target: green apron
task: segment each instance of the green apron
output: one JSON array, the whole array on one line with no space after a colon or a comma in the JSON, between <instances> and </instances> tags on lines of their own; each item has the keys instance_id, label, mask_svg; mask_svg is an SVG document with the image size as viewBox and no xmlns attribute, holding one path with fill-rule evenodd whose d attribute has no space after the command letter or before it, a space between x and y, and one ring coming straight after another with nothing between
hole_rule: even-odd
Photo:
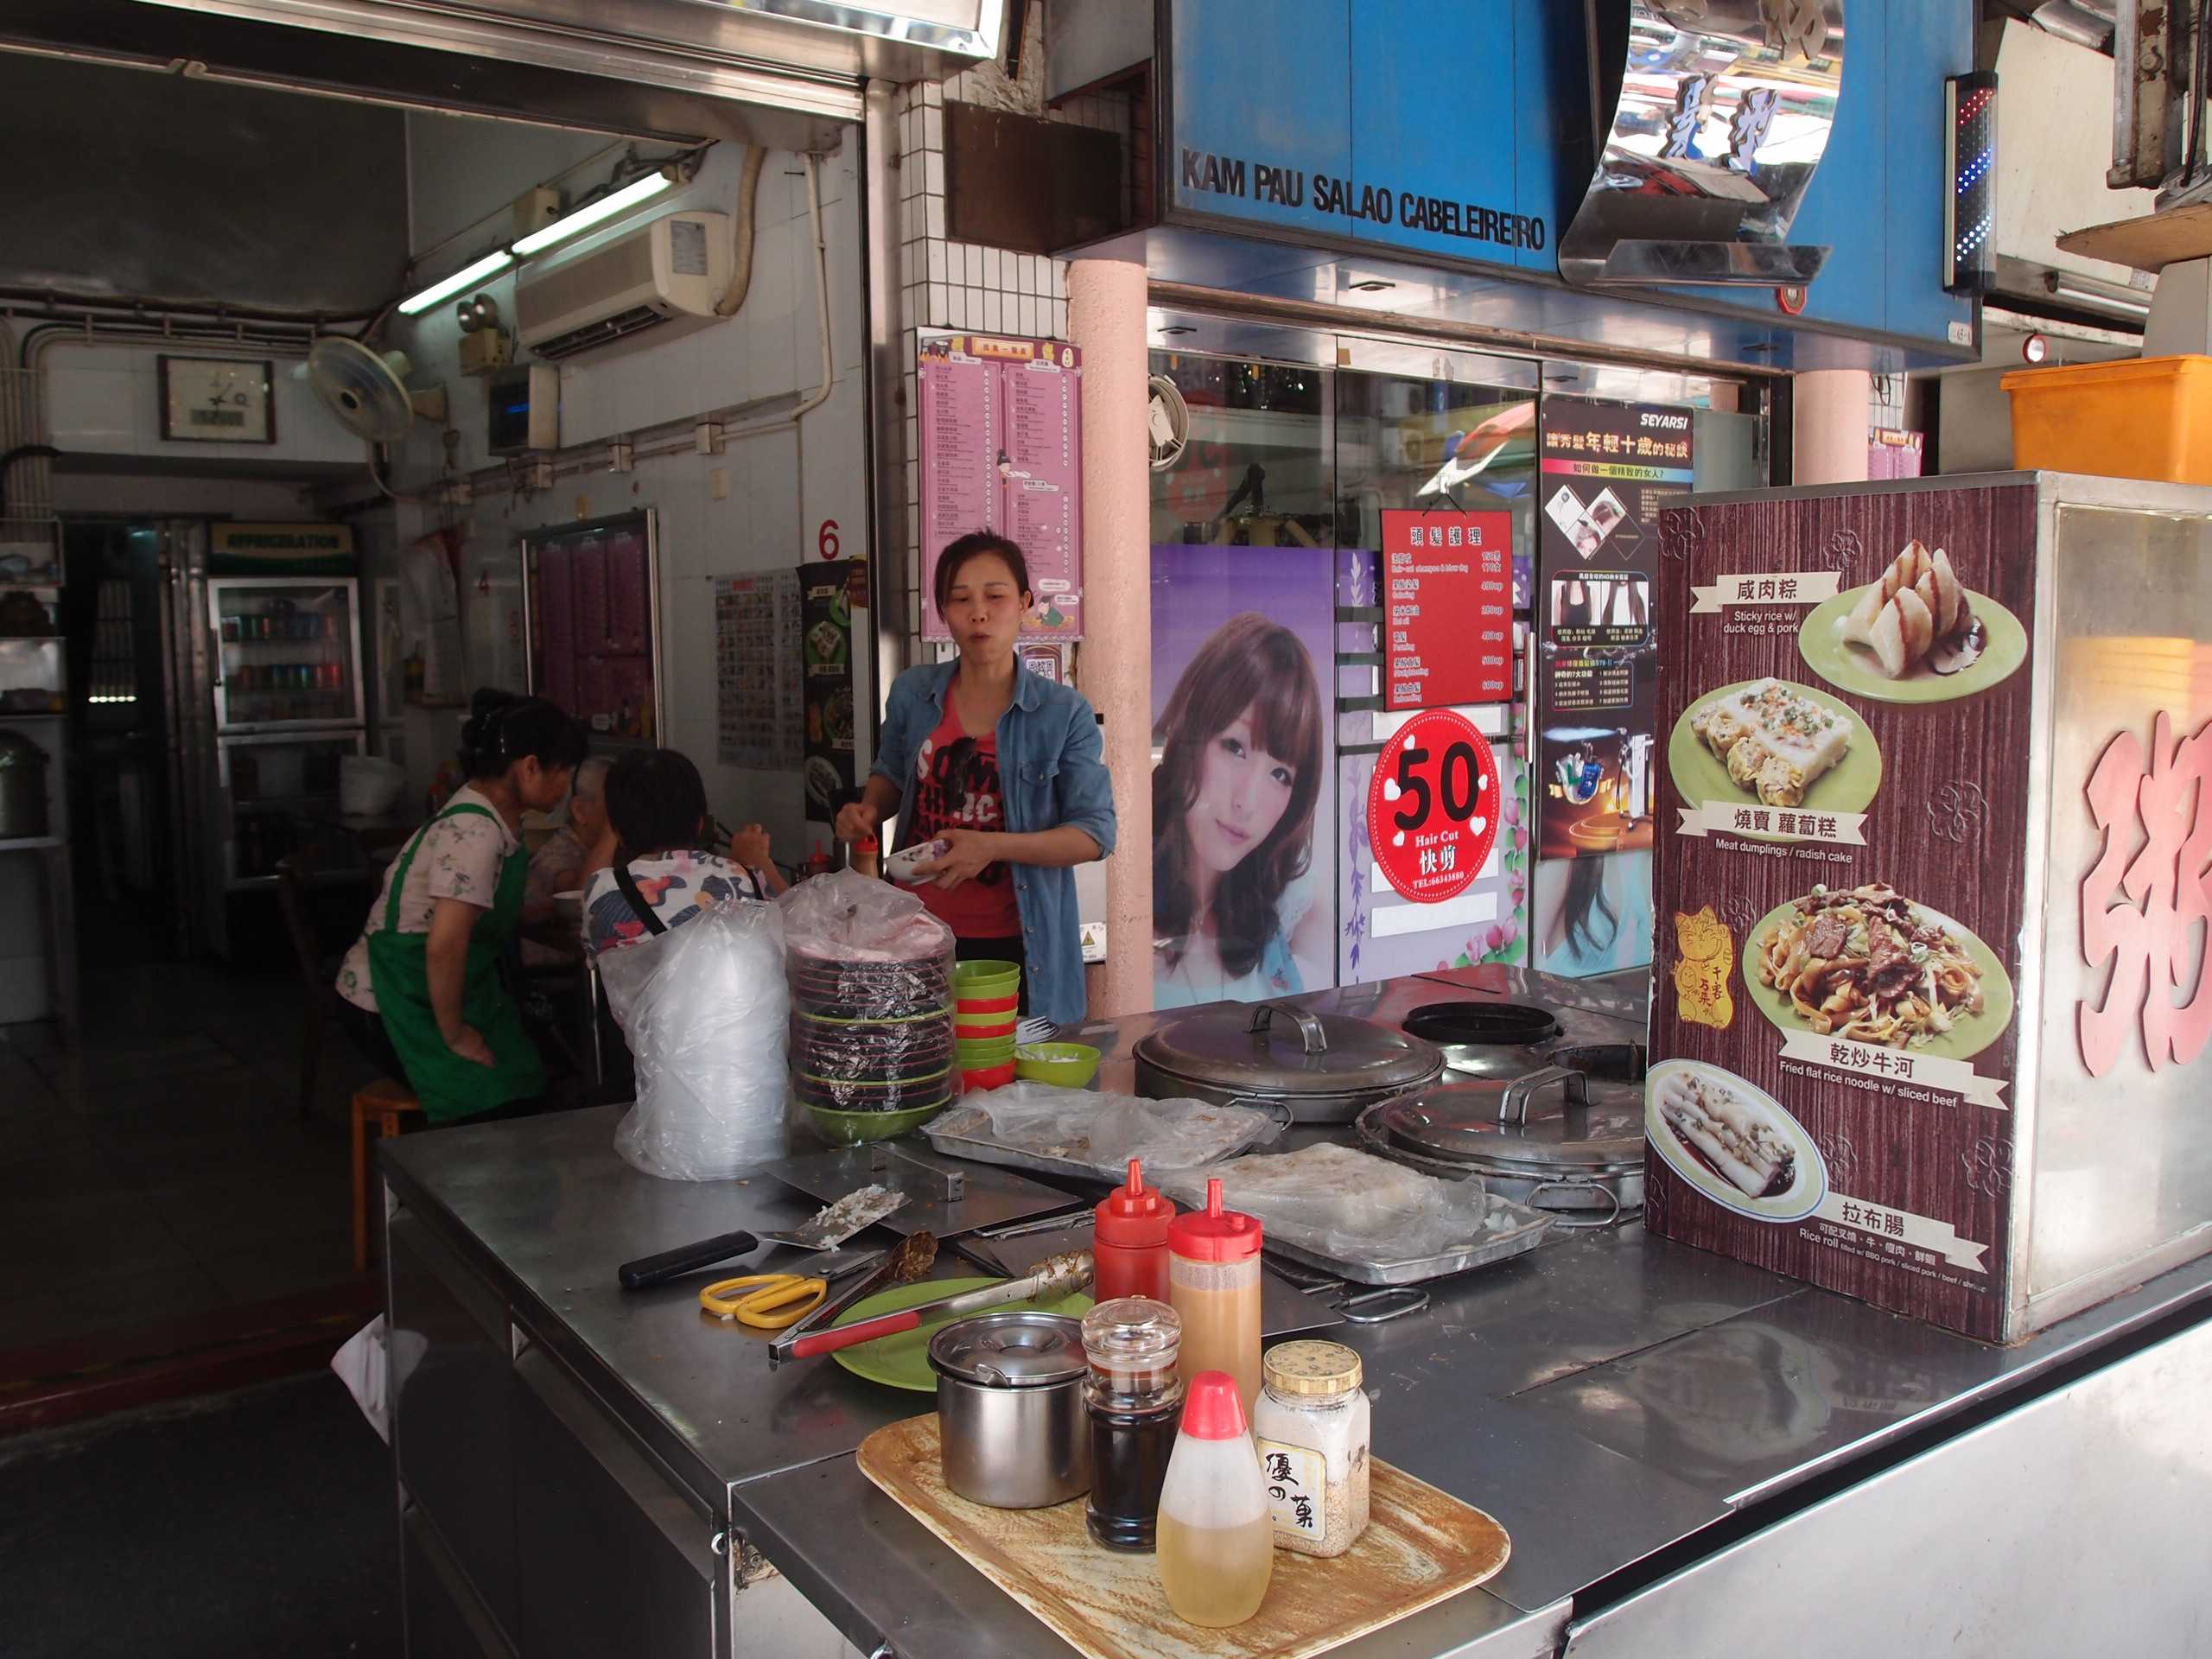
<instances>
[{"instance_id":1,"label":"green apron","mask_svg":"<svg viewBox=\"0 0 2212 1659\"><path fill-rule=\"evenodd\" d=\"M542 1093L546 1083L542 1060L523 1023L519 1006L500 982L499 965L503 948L521 915L529 859L519 847L504 861L494 902L474 928L465 961L462 1019L482 1036L495 1058L489 1068L455 1054L440 1032L430 999L426 962L427 934L403 934L399 928L401 897L411 862L429 826L426 824L403 854L391 877L384 928L367 936L372 986L385 1029L429 1118L439 1122L466 1118ZM468 814L495 817L480 805L449 806L438 818Z\"/></svg>"}]
</instances>

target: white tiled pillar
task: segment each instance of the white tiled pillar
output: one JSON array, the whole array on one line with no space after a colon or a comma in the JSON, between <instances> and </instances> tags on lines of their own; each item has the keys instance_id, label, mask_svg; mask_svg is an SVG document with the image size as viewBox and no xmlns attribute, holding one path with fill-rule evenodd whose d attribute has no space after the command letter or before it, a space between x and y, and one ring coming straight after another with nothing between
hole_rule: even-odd
<instances>
[{"instance_id":1,"label":"white tiled pillar","mask_svg":"<svg viewBox=\"0 0 2212 1659\"><path fill-rule=\"evenodd\" d=\"M1078 258L1067 270L1069 338L1084 353L1083 456L1085 635L1081 688L1103 718L1104 757L1112 774L1120 839L1107 868L1108 960L1090 1013L1113 1017L1152 1007L1151 672L1147 414L1147 276L1143 264L1123 260Z\"/></svg>"}]
</instances>

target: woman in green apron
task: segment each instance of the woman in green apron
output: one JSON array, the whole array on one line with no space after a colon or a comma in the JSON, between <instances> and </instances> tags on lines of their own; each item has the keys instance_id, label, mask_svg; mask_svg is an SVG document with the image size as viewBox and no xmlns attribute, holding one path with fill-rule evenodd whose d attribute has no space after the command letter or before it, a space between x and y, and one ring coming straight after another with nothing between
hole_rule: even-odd
<instances>
[{"instance_id":1,"label":"woman in green apron","mask_svg":"<svg viewBox=\"0 0 2212 1659\"><path fill-rule=\"evenodd\" d=\"M502 950L521 917L529 864L519 831L524 810L550 811L565 798L586 745L579 723L551 702L486 689L478 692L461 735L461 762L469 779L394 860L364 929L340 970L336 988L379 1031L367 1033L372 1052L386 1042L433 1124L518 1114L535 1108L546 1083L542 1061L499 970Z\"/></svg>"}]
</instances>

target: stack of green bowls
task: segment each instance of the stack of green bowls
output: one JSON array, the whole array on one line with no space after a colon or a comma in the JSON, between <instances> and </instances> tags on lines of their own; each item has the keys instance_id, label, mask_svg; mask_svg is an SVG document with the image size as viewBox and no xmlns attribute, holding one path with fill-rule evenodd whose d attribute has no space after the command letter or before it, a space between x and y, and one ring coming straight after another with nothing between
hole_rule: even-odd
<instances>
[{"instance_id":1,"label":"stack of green bowls","mask_svg":"<svg viewBox=\"0 0 2212 1659\"><path fill-rule=\"evenodd\" d=\"M1000 960L981 959L956 963L954 980L956 1003L956 1063L967 1089L997 1088L1013 1080L1021 969L1017 963Z\"/></svg>"}]
</instances>

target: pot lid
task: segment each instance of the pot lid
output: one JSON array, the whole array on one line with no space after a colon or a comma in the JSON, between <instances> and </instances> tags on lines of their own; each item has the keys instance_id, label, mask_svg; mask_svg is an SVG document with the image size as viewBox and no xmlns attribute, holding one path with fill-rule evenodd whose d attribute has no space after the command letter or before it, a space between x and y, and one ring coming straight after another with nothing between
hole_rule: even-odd
<instances>
[{"instance_id":1,"label":"pot lid","mask_svg":"<svg viewBox=\"0 0 2212 1659\"><path fill-rule=\"evenodd\" d=\"M1546 1042L1559 1035L1560 1023L1552 1011L1537 1006L1476 999L1426 1004L1413 1010L1402 1023L1407 1033L1444 1046L1527 1046Z\"/></svg>"},{"instance_id":2,"label":"pot lid","mask_svg":"<svg viewBox=\"0 0 2212 1659\"><path fill-rule=\"evenodd\" d=\"M1317 1096L1401 1091L1433 1081L1442 1068L1442 1054L1433 1045L1401 1031L1349 1016L1312 1013L1285 1002L1232 1005L1192 1014L1143 1038L1136 1046L1136 1055L1163 1071L1220 1089L1257 1096Z\"/></svg>"},{"instance_id":3,"label":"pot lid","mask_svg":"<svg viewBox=\"0 0 2212 1659\"><path fill-rule=\"evenodd\" d=\"M935 1333L928 1345L930 1364L938 1374L982 1386L1022 1388L1045 1386L1082 1376L1088 1370L1079 1319L1025 1310L983 1313L956 1321Z\"/></svg>"},{"instance_id":4,"label":"pot lid","mask_svg":"<svg viewBox=\"0 0 2212 1659\"><path fill-rule=\"evenodd\" d=\"M1554 1054L1554 1064L1514 1077L1481 1077L1454 1082L1384 1103L1370 1111L1369 1122L1391 1143L1425 1157L1515 1172L1535 1172L1552 1176L1616 1172L1643 1162L1643 1053L1639 1045L1599 1045Z\"/></svg>"}]
</instances>

